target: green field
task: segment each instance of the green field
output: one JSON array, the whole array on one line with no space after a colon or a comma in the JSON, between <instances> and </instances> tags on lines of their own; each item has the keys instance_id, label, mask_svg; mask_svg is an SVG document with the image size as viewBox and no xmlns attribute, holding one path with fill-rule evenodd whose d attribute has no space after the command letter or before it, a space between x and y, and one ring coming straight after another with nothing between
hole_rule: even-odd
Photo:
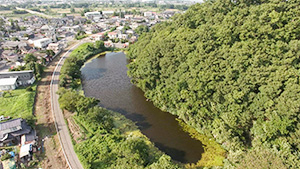
<instances>
[{"instance_id":1,"label":"green field","mask_svg":"<svg viewBox=\"0 0 300 169\"><path fill-rule=\"evenodd\" d=\"M33 91L26 91L26 89L18 89L11 91L11 95L7 93L5 97L0 97L0 115L9 116L12 118L18 118L20 117L26 119L29 123L33 122L34 117L32 111L33 109L34 99L36 91L36 85L32 86Z\"/></svg>"}]
</instances>

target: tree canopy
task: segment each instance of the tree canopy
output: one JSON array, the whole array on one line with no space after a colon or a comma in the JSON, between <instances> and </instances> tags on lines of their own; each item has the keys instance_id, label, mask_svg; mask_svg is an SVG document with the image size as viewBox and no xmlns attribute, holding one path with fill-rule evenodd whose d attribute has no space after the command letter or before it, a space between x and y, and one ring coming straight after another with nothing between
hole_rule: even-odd
<instances>
[{"instance_id":1,"label":"tree canopy","mask_svg":"<svg viewBox=\"0 0 300 169\"><path fill-rule=\"evenodd\" d=\"M159 24L155 26L147 33L142 34L138 42L131 46L127 55L132 61L128 66L129 70L128 74L132 77L132 81L145 92L145 96L152 100L154 104L162 109L178 116L201 133L213 137L228 151L227 157L224 162L226 167L238 167L245 162L251 163L256 151L260 151L274 158L268 158L266 163L262 158L255 159L257 163L272 166L281 164L287 168L300 168L299 142L300 138L300 87L299 83L300 63L300 9L299 2L295 0L284 1L280 0L208 0L201 4L192 5L184 14L174 16L172 21Z\"/></svg>"},{"instance_id":2,"label":"tree canopy","mask_svg":"<svg viewBox=\"0 0 300 169\"><path fill-rule=\"evenodd\" d=\"M106 50L103 41L97 41L94 43L85 43L76 48L65 61L60 73L60 84L61 86L58 92L59 98L60 108L67 110L72 113L77 112L71 116L76 122L80 129L80 137L78 138L73 137L75 143L74 148L84 168L94 169L103 168L151 168L155 169L160 167L165 168L181 168L172 161L170 157L161 152L144 136L140 132L135 124L120 114L105 109L98 106L99 100L92 98L86 97L81 93L73 89L78 89L78 84L80 84L80 78L81 76L80 69L83 65L85 61L91 57ZM63 86L68 87L68 88L61 87Z\"/></svg>"}]
</instances>

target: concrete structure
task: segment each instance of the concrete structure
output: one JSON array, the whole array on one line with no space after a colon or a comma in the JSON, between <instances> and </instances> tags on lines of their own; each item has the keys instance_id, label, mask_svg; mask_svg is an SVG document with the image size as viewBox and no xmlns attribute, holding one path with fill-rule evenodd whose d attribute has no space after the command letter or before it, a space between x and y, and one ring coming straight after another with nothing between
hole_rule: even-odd
<instances>
[{"instance_id":1,"label":"concrete structure","mask_svg":"<svg viewBox=\"0 0 300 169\"><path fill-rule=\"evenodd\" d=\"M40 39L33 41L34 46L38 48L43 48L48 46L48 44L49 44L53 41L49 38L43 38L41 39Z\"/></svg>"},{"instance_id":2,"label":"concrete structure","mask_svg":"<svg viewBox=\"0 0 300 169\"><path fill-rule=\"evenodd\" d=\"M17 78L17 85L20 86L18 85L24 86L33 84L35 80L34 74L33 70L30 70L26 71L20 71L4 72L0 72L0 79L4 79L6 78L7 80L11 78Z\"/></svg>"},{"instance_id":3,"label":"concrete structure","mask_svg":"<svg viewBox=\"0 0 300 169\"><path fill-rule=\"evenodd\" d=\"M11 90L13 90L17 88L18 87L17 83L17 79L19 78L4 78L0 79L0 91Z\"/></svg>"}]
</instances>

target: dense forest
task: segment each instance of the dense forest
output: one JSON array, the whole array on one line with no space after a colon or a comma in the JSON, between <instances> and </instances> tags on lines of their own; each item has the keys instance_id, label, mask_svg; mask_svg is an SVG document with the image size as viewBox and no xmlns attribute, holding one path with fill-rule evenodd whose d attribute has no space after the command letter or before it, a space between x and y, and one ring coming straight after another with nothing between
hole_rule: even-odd
<instances>
[{"instance_id":1,"label":"dense forest","mask_svg":"<svg viewBox=\"0 0 300 169\"><path fill-rule=\"evenodd\" d=\"M131 62L128 66L128 73L132 78L132 82L142 89L147 97L158 107L177 116L199 132L213 138L227 150L224 168L300 168L300 87L299 83L300 67L300 2L296 0L285 1L281 0L208 0L203 3L191 6L185 13L174 17L172 21L159 24L153 27L149 32L142 35L137 43L131 46L127 55Z\"/></svg>"},{"instance_id":2,"label":"dense forest","mask_svg":"<svg viewBox=\"0 0 300 169\"><path fill-rule=\"evenodd\" d=\"M106 48L103 41L97 41L94 43L89 42L81 45L73 51L62 66L60 78L59 101L61 109L66 110L72 113L72 119L74 119L81 130L81 137L77 139L73 138L74 148L84 168L89 169L111 168L115 169L118 168L122 169L143 168L154 169L163 168L167 169L172 168L182 168L173 162L170 157L164 154L160 151L142 134L134 123L118 113L107 110L98 106L99 100L93 98L85 97L79 89L81 80L80 81L81 74L80 69L88 59L97 54L111 49Z\"/></svg>"}]
</instances>

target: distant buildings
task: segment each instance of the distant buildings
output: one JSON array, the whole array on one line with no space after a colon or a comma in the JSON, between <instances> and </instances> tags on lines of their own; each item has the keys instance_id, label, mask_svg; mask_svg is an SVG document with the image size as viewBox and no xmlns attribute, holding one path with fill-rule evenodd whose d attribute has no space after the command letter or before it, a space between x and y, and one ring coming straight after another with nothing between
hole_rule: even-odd
<instances>
[{"instance_id":1,"label":"distant buildings","mask_svg":"<svg viewBox=\"0 0 300 169\"><path fill-rule=\"evenodd\" d=\"M86 12L84 15L89 19L93 20L97 22L102 18L102 16L100 12Z\"/></svg>"},{"instance_id":2,"label":"distant buildings","mask_svg":"<svg viewBox=\"0 0 300 169\"><path fill-rule=\"evenodd\" d=\"M146 17L150 17L153 16L153 12L144 12L144 16Z\"/></svg>"},{"instance_id":3,"label":"distant buildings","mask_svg":"<svg viewBox=\"0 0 300 169\"><path fill-rule=\"evenodd\" d=\"M112 16L114 13L114 11L102 11L102 14L108 16Z\"/></svg>"},{"instance_id":4,"label":"distant buildings","mask_svg":"<svg viewBox=\"0 0 300 169\"><path fill-rule=\"evenodd\" d=\"M118 38L118 34L115 32L109 32L108 35L109 38L112 39Z\"/></svg>"},{"instance_id":5,"label":"distant buildings","mask_svg":"<svg viewBox=\"0 0 300 169\"><path fill-rule=\"evenodd\" d=\"M92 39L96 41L105 39L104 38L104 33L103 32L99 32L101 33L94 34L91 36L91 40Z\"/></svg>"},{"instance_id":6,"label":"distant buildings","mask_svg":"<svg viewBox=\"0 0 300 169\"><path fill-rule=\"evenodd\" d=\"M47 48L47 50L51 50L55 52L56 53L60 51L63 47L63 45L59 43L50 43Z\"/></svg>"}]
</instances>

